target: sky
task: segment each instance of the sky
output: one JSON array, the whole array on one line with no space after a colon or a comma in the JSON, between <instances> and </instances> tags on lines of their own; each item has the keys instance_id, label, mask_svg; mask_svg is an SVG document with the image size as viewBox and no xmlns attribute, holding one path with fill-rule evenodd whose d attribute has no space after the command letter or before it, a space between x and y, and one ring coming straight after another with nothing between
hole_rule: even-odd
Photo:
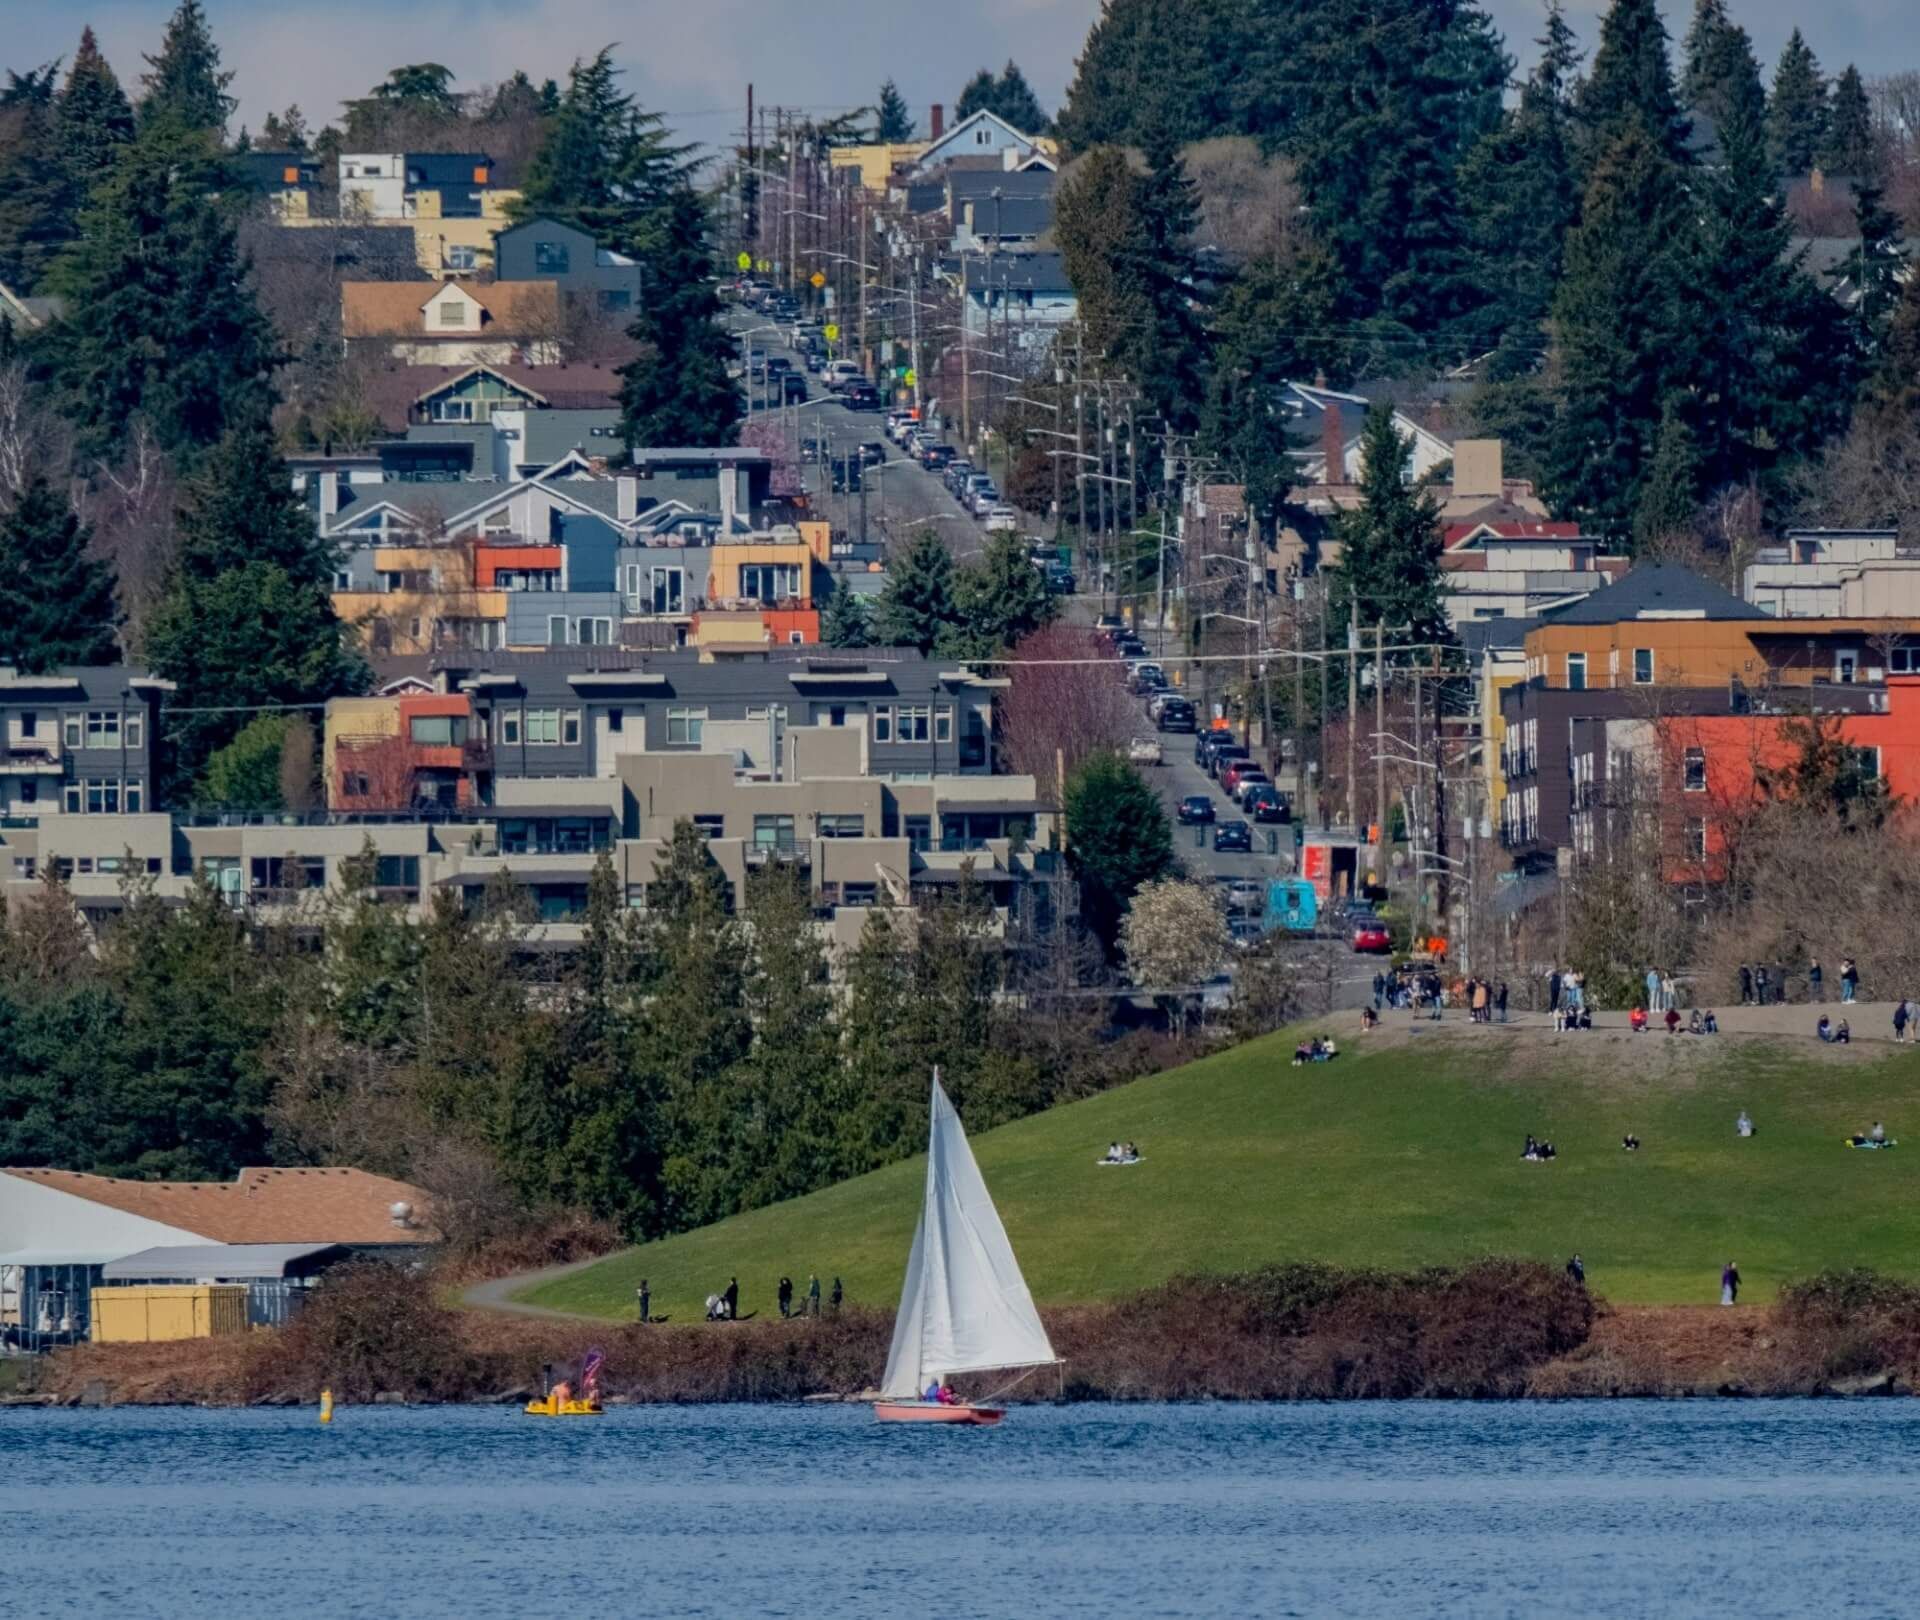
<instances>
[{"instance_id":1,"label":"sky","mask_svg":"<svg viewBox=\"0 0 1920 1620\"><path fill-rule=\"evenodd\" d=\"M825 115L870 102L883 78L893 77L924 129L930 103L951 104L974 69L1017 59L1045 106L1061 101L1098 0L700 0L302 0L204 0L241 104L237 120L256 128L267 112L297 101L313 127L338 116L340 101L365 92L396 64L435 60L453 69L462 88L494 82L523 67L535 80L563 77L573 58L612 42L630 89L685 136L709 145L730 145L743 125L747 83L754 82L757 101ZM1868 75L1920 66L1920 6L1909 0L1729 0L1731 13L1752 34L1763 65L1770 67L1795 21L1829 72L1855 60ZM0 0L0 66L19 71L71 52L82 23L90 21L123 83L138 78L141 53L154 51L175 0ZM1537 0L1487 0L1513 54L1529 62L1542 13ZM1589 49L1604 0L1568 0L1568 11ZM1675 35L1683 31L1692 0L1663 0Z\"/></svg>"}]
</instances>

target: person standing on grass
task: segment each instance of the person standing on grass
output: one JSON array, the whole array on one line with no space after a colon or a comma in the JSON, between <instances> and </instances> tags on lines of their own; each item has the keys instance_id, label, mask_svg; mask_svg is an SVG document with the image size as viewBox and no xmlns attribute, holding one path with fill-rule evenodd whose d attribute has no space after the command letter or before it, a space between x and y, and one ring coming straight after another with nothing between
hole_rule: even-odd
<instances>
[{"instance_id":1,"label":"person standing on grass","mask_svg":"<svg viewBox=\"0 0 1920 1620\"><path fill-rule=\"evenodd\" d=\"M1375 1011L1382 1010L1387 982L1383 974L1377 971L1373 977L1372 984L1373 1006Z\"/></svg>"},{"instance_id":2,"label":"person standing on grass","mask_svg":"<svg viewBox=\"0 0 1920 1620\"><path fill-rule=\"evenodd\" d=\"M1824 1002L1824 979L1823 970L1817 957L1812 957L1809 963L1808 974L1809 996L1812 1001Z\"/></svg>"},{"instance_id":3,"label":"person standing on grass","mask_svg":"<svg viewBox=\"0 0 1920 1620\"><path fill-rule=\"evenodd\" d=\"M1856 998L1859 975L1856 964L1851 957L1843 958L1841 971L1842 997L1843 1002L1852 1003Z\"/></svg>"},{"instance_id":4,"label":"person standing on grass","mask_svg":"<svg viewBox=\"0 0 1920 1620\"><path fill-rule=\"evenodd\" d=\"M783 1275L778 1282L777 1298L780 1314L783 1319L790 1317L793 1286L790 1278Z\"/></svg>"},{"instance_id":5,"label":"person standing on grass","mask_svg":"<svg viewBox=\"0 0 1920 1620\"><path fill-rule=\"evenodd\" d=\"M1584 1268L1580 1255L1576 1253L1570 1259L1565 1269L1568 1276L1579 1286L1584 1288L1586 1280Z\"/></svg>"},{"instance_id":6,"label":"person standing on grass","mask_svg":"<svg viewBox=\"0 0 1920 1620\"><path fill-rule=\"evenodd\" d=\"M1730 1259L1723 1269L1721 1280L1721 1305L1730 1307L1736 1303L1740 1280L1737 1264Z\"/></svg>"},{"instance_id":7,"label":"person standing on grass","mask_svg":"<svg viewBox=\"0 0 1920 1620\"><path fill-rule=\"evenodd\" d=\"M1503 980L1497 984L1495 995L1495 1005L1498 1021L1502 1024L1507 1023L1508 995L1508 984Z\"/></svg>"},{"instance_id":8,"label":"person standing on grass","mask_svg":"<svg viewBox=\"0 0 1920 1620\"><path fill-rule=\"evenodd\" d=\"M818 1318L820 1311L821 1289L817 1274L810 1274L808 1293L808 1315Z\"/></svg>"},{"instance_id":9,"label":"person standing on grass","mask_svg":"<svg viewBox=\"0 0 1920 1620\"><path fill-rule=\"evenodd\" d=\"M1658 1010L1660 1003L1661 976L1657 969L1649 968L1645 977L1646 997L1645 1005L1649 1011Z\"/></svg>"},{"instance_id":10,"label":"person standing on grass","mask_svg":"<svg viewBox=\"0 0 1920 1620\"><path fill-rule=\"evenodd\" d=\"M1903 1044L1905 1040L1905 1034L1909 1019L1909 1009L1907 1000L1903 999L1896 1004L1892 1019L1895 1042Z\"/></svg>"},{"instance_id":11,"label":"person standing on grass","mask_svg":"<svg viewBox=\"0 0 1920 1620\"><path fill-rule=\"evenodd\" d=\"M841 1280L837 1275L833 1282L830 1298L830 1308L833 1314L837 1316L843 1301L844 1293Z\"/></svg>"},{"instance_id":12,"label":"person standing on grass","mask_svg":"<svg viewBox=\"0 0 1920 1620\"><path fill-rule=\"evenodd\" d=\"M1556 1012L1560 1010L1562 987L1562 974L1557 966L1549 976L1548 986L1549 1012Z\"/></svg>"},{"instance_id":13,"label":"person standing on grass","mask_svg":"<svg viewBox=\"0 0 1920 1620\"><path fill-rule=\"evenodd\" d=\"M1752 1004L1754 987L1752 968L1743 962L1739 970L1739 984L1741 1004L1746 1005Z\"/></svg>"}]
</instances>

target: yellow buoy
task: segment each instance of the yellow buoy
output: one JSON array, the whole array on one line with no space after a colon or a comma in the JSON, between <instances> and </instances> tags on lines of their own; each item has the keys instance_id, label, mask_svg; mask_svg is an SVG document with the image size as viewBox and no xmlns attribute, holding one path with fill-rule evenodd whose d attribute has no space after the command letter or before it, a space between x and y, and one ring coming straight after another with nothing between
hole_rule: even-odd
<instances>
[{"instance_id":1,"label":"yellow buoy","mask_svg":"<svg viewBox=\"0 0 1920 1620\"><path fill-rule=\"evenodd\" d=\"M333 1413L333 1398L330 1390L323 1389L320 1395L320 1403L319 1420L322 1425L331 1423Z\"/></svg>"}]
</instances>

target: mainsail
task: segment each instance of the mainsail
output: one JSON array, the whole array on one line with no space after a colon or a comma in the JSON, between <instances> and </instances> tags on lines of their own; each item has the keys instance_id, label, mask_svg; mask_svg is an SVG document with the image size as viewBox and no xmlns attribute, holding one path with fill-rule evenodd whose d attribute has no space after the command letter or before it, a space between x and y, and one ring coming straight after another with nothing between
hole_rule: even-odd
<instances>
[{"instance_id":1,"label":"mainsail","mask_svg":"<svg viewBox=\"0 0 1920 1620\"><path fill-rule=\"evenodd\" d=\"M882 1392L887 1399L919 1397L929 1378L970 1371L1050 1365L1057 1360L958 1118L935 1073L932 1089L929 1156L923 1207L911 1250Z\"/></svg>"}]
</instances>

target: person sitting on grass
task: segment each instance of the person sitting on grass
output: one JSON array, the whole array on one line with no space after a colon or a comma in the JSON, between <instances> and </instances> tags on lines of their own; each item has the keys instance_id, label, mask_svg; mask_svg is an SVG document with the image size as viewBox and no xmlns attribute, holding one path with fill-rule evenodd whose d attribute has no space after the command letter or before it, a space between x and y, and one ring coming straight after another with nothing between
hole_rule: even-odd
<instances>
[{"instance_id":1,"label":"person sitting on grass","mask_svg":"<svg viewBox=\"0 0 1920 1620\"><path fill-rule=\"evenodd\" d=\"M1329 1035L1322 1039L1320 1057L1325 1061L1331 1061L1337 1058L1339 1054L1335 1039Z\"/></svg>"},{"instance_id":2,"label":"person sitting on grass","mask_svg":"<svg viewBox=\"0 0 1920 1620\"><path fill-rule=\"evenodd\" d=\"M1378 1016L1372 1006L1368 1005L1362 1008L1362 1026L1363 1032L1370 1031L1375 1028L1378 1022Z\"/></svg>"},{"instance_id":3,"label":"person sitting on grass","mask_svg":"<svg viewBox=\"0 0 1920 1620\"><path fill-rule=\"evenodd\" d=\"M1694 1008L1688 1022L1688 1034L1699 1035L1705 1033L1705 1027L1700 1009Z\"/></svg>"},{"instance_id":4,"label":"person sitting on grass","mask_svg":"<svg viewBox=\"0 0 1920 1620\"><path fill-rule=\"evenodd\" d=\"M1631 1030L1635 1033L1644 1032L1647 1027L1648 1017L1646 1010L1637 1005L1630 1010L1629 1021Z\"/></svg>"},{"instance_id":5,"label":"person sitting on grass","mask_svg":"<svg viewBox=\"0 0 1920 1620\"><path fill-rule=\"evenodd\" d=\"M1641 1145L1640 1138L1630 1133L1623 1137L1623 1150L1630 1153L1638 1151Z\"/></svg>"},{"instance_id":6,"label":"person sitting on grass","mask_svg":"<svg viewBox=\"0 0 1920 1620\"><path fill-rule=\"evenodd\" d=\"M1710 1009L1705 1012L1703 1022L1704 1034L1719 1034L1719 1029L1716 1014Z\"/></svg>"},{"instance_id":7,"label":"person sitting on grass","mask_svg":"<svg viewBox=\"0 0 1920 1620\"><path fill-rule=\"evenodd\" d=\"M1823 1043L1830 1043L1834 1038L1833 1027L1829 1018L1824 1014L1819 1018L1816 1028L1817 1037Z\"/></svg>"},{"instance_id":8,"label":"person sitting on grass","mask_svg":"<svg viewBox=\"0 0 1920 1620\"><path fill-rule=\"evenodd\" d=\"M1672 1035L1678 1031L1681 1021L1680 1016L1675 1008L1669 1006L1664 1015L1664 1020L1668 1034Z\"/></svg>"},{"instance_id":9,"label":"person sitting on grass","mask_svg":"<svg viewBox=\"0 0 1920 1620\"><path fill-rule=\"evenodd\" d=\"M1756 1127L1743 1107L1736 1120L1736 1134L1744 1139L1756 1135Z\"/></svg>"},{"instance_id":10,"label":"person sitting on grass","mask_svg":"<svg viewBox=\"0 0 1920 1620\"><path fill-rule=\"evenodd\" d=\"M1523 1152L1521 1156L1523 1161L1535 1161L1538 1157L1538 1145L1532 1134L1528 1133L1526 1137Z\"/></svg>"},{"instance_id":11,"label":"person sitting on grass","mask_svg":"<svg viewBox=\"0 0 1920 1620\"><path fill-rule=\"evenodd\" d=\"M1833 1030L1832 1038L1835 1044L1850 1044L1850 1028L1847 1020L1841 1019Z\"/></svg>"},{"instance_id":12,"label":"person sitting on grass","mask_svg":"<svg viewBox=\"0 0 1920 1620\"><path fill-rule=\"evenodd\" d=\"M1312 1060L1313 1050L1310 1042L1302 1042L1297 1044L1293 1058L1293 1066L1300 1066Z\"/></svg>"}]
</instances>

